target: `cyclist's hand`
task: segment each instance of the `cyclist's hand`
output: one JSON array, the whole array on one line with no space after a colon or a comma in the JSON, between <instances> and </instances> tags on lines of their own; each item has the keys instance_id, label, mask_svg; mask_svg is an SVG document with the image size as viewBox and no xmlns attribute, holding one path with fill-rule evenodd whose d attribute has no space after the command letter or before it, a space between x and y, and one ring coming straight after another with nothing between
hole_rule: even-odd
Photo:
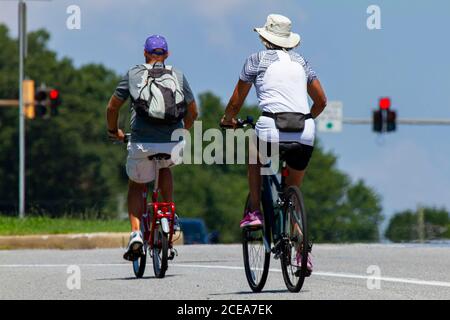
<instances>
[{"instance_id":1,"label":"cyclist's hand","mask_svg":"<svg viewBox=\"0 0 450 320\"><path fill-rule=\"evenodd\" d=\"M225 114L220 121L220 126L223 128L236 128L237 122L238 121L234 118L230 119L232 120L227 120Z\"/></svg>"},{"instance_id":2,"label":"cyclist's hand","mask_svg":"<svg viewBox=\"0 0 450 320\"><path fill-rule=\"evenodd\" d=\"M116 133L114 133L108 132L108 135L111 140L122 141L124 141L125 136L122 130L120 129L118 129Z\"/></svg>"}]
</instances>

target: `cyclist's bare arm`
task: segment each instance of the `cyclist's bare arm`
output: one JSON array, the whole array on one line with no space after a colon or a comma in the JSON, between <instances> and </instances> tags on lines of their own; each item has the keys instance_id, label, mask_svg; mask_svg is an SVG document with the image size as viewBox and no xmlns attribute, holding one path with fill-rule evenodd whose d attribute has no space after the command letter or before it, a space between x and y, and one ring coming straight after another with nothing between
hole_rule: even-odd
<instances>
[{"instance_id":1,"label":"cyclist's bare arm","mask_svg":"<svg viewBox=\"0 0 450 320\"><path fill-rule=\"evenodd\" d=\"M319 116L325 108L327 104L327 99L324 91L319 80L315 79L309 84L308 85L307 90L309 95L313 101L313 104L311 108L311 114L313 118L315 118Z\"/></svg>"},{"instance_id":2,"label":"cyclist's bare arm","mask_svg":"<svg viewBox=\"0 0 450 320\"><path fill-rule=\"evenodd\" d=\"M252 83L239 80L235 88L232 96L225 110L225 113L220 123L225 126L235 126L236 122L235 117L239 112L252 86Z\"/></svg>"},{"instance_id":3,"label":"cyclist's bare arm","mask_svg":"<svg viewBox=\"0 0 450 320\"><path fill-rule=\"evenodd\" d=\"M197 106L195 101L192 101L187 107L187 112L183 120L185 129L189 130L192 126L195 120L197 119L198 115L198 111Z\"/></svg>"},{"instance_id":4,"label":"cyclist's bare arm","mask_svg":"<svg viewBox=\"0 0 450 320\"><path fill-rule=\"evenodd\" d=\"M118 127L119 112L125 101L120 99L114 95L113 95L110 100L107 107L107 125L108 135L112 138L119 140L123 140L124 138L124 133Z\"/></svg>"}]
</instances>

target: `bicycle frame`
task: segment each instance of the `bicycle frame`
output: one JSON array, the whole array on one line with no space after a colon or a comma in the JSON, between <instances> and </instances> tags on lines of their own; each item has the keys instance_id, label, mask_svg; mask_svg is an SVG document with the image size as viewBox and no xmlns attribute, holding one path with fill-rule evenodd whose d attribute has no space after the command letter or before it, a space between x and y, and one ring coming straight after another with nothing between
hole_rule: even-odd
<instances>
[{"instance_id":1,"label":"bicycle frame","mask_svg":"<svg viewBox=\"0 0 450 320\"><path fill-rule=\"evenodd\" d=\"M175 218L175 202L158 202L159 190L159 179L160 167L159 160L153 160L155 162L155 182L152 194L152 200L150 204L147 203L147 197L148 187L146 187L143 197L144 203L144 212L141 221L144 227L144 238L147 242L150 248L153 249L155 245L154 240L155 230L157 225L160 224L166 219L168 223L168 230L163 230L169 233L169 248L171 249L173 246L174 222ZM150 211L152 213L151 218L149 215Z\"/></svg>"},{"instance_id":2,"label":"bicycle frame","mask_svg":"<svg viewBox=\"0 0 450 320\"><path fill-rule=\"evenodd\" d=\"M265 249L268 253L272 251L271 246L272 238L275 245L278 240L282 239L283 235L285 232L285 228L282 209L284 205L282 194L286 184L285 179L288 175L288 170L285 162L283 160L281 171L281 180L280 182L276 174L262 176L262 183L263 190L262 205L266 214L265 218L269 225L271 234L265 234L264 243ZM275 187L278 195L276 199L274 199L273 186Z\"/></svg>"}]
</instances>

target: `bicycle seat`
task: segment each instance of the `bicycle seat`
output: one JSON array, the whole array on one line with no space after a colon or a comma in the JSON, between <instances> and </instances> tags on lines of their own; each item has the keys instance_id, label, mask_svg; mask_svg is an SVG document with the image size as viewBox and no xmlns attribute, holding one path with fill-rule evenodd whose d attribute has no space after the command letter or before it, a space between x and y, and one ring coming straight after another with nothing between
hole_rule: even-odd
<instances>
[{"instance_id":1,"label":"bicycle seat","mask_svg":"<svg viewBox=\"0 0 450 320\"><path fill-rule=\"evenodd\" d=\"M171 155L166 153L159 153L152 155L147 158L150 160L169 160L171 159Z\"/></svg>"}]
</instances>

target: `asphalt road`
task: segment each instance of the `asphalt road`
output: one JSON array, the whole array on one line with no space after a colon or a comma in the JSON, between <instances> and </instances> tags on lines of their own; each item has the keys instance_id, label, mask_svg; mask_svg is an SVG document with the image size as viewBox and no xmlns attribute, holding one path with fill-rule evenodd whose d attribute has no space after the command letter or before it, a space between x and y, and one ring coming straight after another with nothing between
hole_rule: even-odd
<instances>
[{"instance_id":1,"label":"asphalt road","mask_svg":"<svg viewBox=\"0 0 450 320\"><path fill-rule=\"evenodd\" d=\"M446 244L438 245L383 245L315 245L313 249L315 271L311 277L307 279L301 292L296 294L287 292L282 279L279 261L272 261L270 275L264 291L258 294L251 293L244 274L240 245L194 246L182 246L178 247L179 255L170 266L165 279L157 279L153 277L152 265L148 263L146 273L142 279L135 279L130 263L122 260L122 249L82 250L34 250L0 251L0 299L153 299L157 297L161 299L450 299L450 246ZM79 273L71 274L70 270L80 271L79 283L74 277ZM77 289L78 282L81 287Z\"/></svg>"}]
</instances>

